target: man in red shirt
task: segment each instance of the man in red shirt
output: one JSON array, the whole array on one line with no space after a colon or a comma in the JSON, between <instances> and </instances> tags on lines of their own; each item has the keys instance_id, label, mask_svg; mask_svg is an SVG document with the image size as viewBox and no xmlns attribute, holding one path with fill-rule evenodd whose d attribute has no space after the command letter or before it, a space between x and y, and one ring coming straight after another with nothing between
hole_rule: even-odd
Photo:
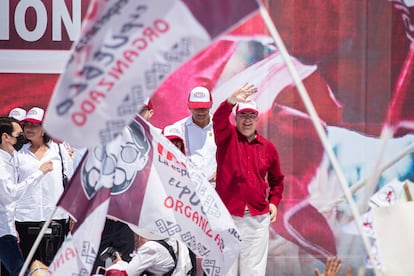
<instances>
[{"instance_id":1,"label":"man in red shirt","mask_svg":"<svg viewBox=\"0 0 414 276\"><path fill-rule=\"evenodd\" d=\"M257 88L253 85L245 84L219 105L213 117L214 133L217 146L217 169L216 190L234 219L235 224L241 235L242 245L239 257L231 269L229 275L265 275L267 258L269 234L269 223L276 221L277 208L282 196L284 184L284 176L281 171L278 153L274 145L269 141L258 134L256 130L258 121L258 110L255 102L247 99L250 95L257 92ZM229 118L233 108L237 104L235 120L236 126L232 125Z\"/></svg>"}]
</instances>

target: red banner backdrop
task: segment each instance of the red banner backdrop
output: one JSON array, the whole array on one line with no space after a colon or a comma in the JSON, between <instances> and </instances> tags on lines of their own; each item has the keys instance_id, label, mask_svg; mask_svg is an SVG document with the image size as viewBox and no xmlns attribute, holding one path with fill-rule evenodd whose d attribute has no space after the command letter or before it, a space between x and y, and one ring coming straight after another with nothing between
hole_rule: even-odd
<instances>
[{"instance_id":1,"label":"red banner backdrop","mask_svg":"<svg viewBox=\"0 0 414 276\"><path fill-rule=\"evenodd\" d=\"M223 89L241 81L248 82L255 78L247 70L261 62L273 62L264 73L267 77L254 84L267 88L259 95L261 112L260 131L277 146L286 178L286 190L279 210L277 223L272 226L271 243L268 260L268 275L306 275L312 273L314 267L320 265L320 259L329 255L339 255L347 266L355 268L363 266L370 267L361 239L335 173L332 168L292 80L283 85L271 78L283 75L282 81L290 77L259 13L247 22L213 44L181 67L162 83L153 95L155 114L151 123L161 128L190 114L185 103L190 88L201 83L212 89L215 107L232 90ZM403 2L374 0L358 1L341 1L327 0L297 1L269 0L268 7L272 18L298 68L304 69L303 81L316 110L323 122L329 139L350 186L368 177L374 165L371 161L380 149L380 134L391 102L412 42L413 8ZM70 36L75 33L76 23L69 22L84 17L89 1L34 1L25 2L3 1L0 5L0 114L6 115L14 107L28 108L35 106L46 108L59 74L64 69L64 59L73 41ZM393 179L414 179L412 157L408 156L391 166L376 185L376 189L386 185ZM399 129L385 150L385 157L391 159L414 140L410 129ZM399 100L402 120L414 118L413 80L411 74L405 81L407 92L405 98ZM366 188L355 190L354 197L362 215L370 212L364 199ZM62 10L52 6L56 2ZM237 78L244 72L243 78Z\"/></svg>"}]
</instances>

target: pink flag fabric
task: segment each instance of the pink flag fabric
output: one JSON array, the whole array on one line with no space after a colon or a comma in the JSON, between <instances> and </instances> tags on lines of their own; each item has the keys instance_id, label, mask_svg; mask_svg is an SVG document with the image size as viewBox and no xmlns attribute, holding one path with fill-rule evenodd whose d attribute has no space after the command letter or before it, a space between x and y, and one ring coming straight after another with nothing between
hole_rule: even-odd
<instances>
[{"instance_id":1,"label":"pink flag fabric","mask_svg":"<svg viewBox=\"0 0 414 276\"><path fill-rule=\"evenodd\" d=\"M188 95L192 88L199 86L207 87L211 92L223 71L225 66L234 53L237 48L238 42L235 40L226 40L225 38L217 41L212 44L207 48L185 63L173 73L157 88L152 97L155 108L154 116L151 118L151 122L158 127L162 128L165 126L170 125L183 118L191 114L187 107Z\"/></svg>"},{"instance_id":2,"label":"pink flag fabric","mask_svg":"<svg viewBox=\"0 0 414 276\"><path fill-rule=\"evenodd\" d=\"M66 70L60 77L47 109L44 125L46 129L52 136L65 141L76 147L81 147L107 143L116 137L133 119L136 113L142 106L145 98L151 95L164 79L188 59L210 44L216 37L228 30L256 10L258 6L255 0L245 0L241 6L238 0L215 0L207 1L197 0L187 1L175 0L166 2L162 0L116 1L95 0L91 2L79 39L72 47L72 54L66 66ZM83 135L87 130L88 136Z\"/></svg>"},{"instance_id":3,"label":"pink flag fabric","mask_svg":"<svg viewBox=\"0 0 414 276\"><path fill-rule=\"evenodd\" d=\"M414 22L412 13L404 1L393 1L393 5L404 23L405 31L405 36L407 39L408 45L407 50L401 51L406 54L406 55L395 83L392 100L391 101L386 119L385 126L392 128L395 136L400 136L408 132L414 132L414 110L412 107L414 103L414 95L413 91L414 87L414 39L413 28Z\"/></svg>"},{"instance_id":4,"label":"pink flag fabric","mask_svg":"<svg viewBox=\"0 0 414 276\"><path fill-rule=\"evenodd\" d=\"M395 135L400 136L408 132L414 132L414 109L412 108L414 104L414 91L413 93L414 85L413 79L414 73L414 42L412 42L410 49L409 49L394 90L394 93L388 112L387 120L385 126L392 128Z\"/></svg>"}]
</instances>

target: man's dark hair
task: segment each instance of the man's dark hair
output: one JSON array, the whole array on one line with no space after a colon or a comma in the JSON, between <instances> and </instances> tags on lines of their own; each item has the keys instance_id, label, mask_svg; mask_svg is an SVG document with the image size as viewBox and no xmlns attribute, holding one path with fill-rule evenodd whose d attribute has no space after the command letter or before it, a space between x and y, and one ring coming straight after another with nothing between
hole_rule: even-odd
<instances>
[{"instance_id":1,"label":"man's dark hair","mask_svg":"<svg viewBox=\"0 0 414 276\"><path fill-rule=\"evenodd\" d=\"M10 117L6 117L2 116L1 118L0 116L0 143L2 143L2 139L1 137L3 133L5 133L11 136L14 129L13 125L12 123L14 122L20 125L20 122L14 118Z\"/></svg>"}]
</instances>

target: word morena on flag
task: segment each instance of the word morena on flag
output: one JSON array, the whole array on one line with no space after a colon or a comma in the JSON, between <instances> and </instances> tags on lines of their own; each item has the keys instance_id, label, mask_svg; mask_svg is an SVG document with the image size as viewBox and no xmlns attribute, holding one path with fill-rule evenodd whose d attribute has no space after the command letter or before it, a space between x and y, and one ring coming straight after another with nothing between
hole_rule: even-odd
<instances>
[{"instance_id":1,"label":"word morena on flag","mask_svg":"<svg viewBox=\"0 0 414 276\"><path fill-rule=\"evenodd\" d=\"M210 1L194 0L179 1L147 0L132 1L124 0L112 1L96 0L91 2L81 30L80 38L73 44L71 54L65 70L59 79L49 103L44 124L45 128L52 136L65 141L76 147L106 144L119 134L132 120L142 105L146 97L150 96L163 80L184 62L210 44L215 38L224 33L258 9L258 5L255 0L245 0L241 6L238 0L214 0ZM84 135L87 130L88 136Z\"/></svg>"},{"instance_id":2,"label":"word morena on flag","mask_svg":"<svg viewBox=\"0 0 414 276\"><path fill-rule=\"evenodd\" d=\"M92 148L75 174L69 187L58 205L68 211L77 221L77 225L72 234L63 245L49 268L52 275L67 275L73 273L90 273L99 247L98 235L90 235L90 221L94 222L94 231L99 232L98 226L102 228L106 215L140 227L167 237L173 237L181 241L203 259L202 266L207 275L225 275L238 254L241 240L232 219L220 198L205 178L195 168L178 149L153 127L138 116L116 139L104 146L99 146Z\"/></svg>"}]
</instances>

